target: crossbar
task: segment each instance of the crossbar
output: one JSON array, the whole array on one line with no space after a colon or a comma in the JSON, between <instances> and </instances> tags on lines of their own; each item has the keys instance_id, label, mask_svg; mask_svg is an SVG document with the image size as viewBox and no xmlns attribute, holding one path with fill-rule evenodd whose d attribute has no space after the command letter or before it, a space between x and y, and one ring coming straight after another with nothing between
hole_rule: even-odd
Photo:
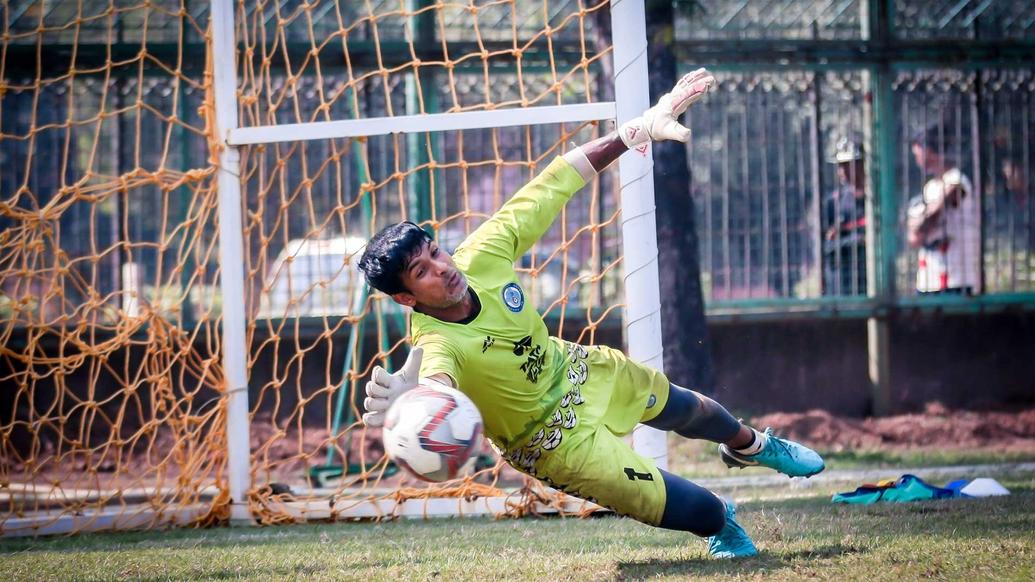
<instances>
[{"instance_id":1,"label":"crossbar","mask_svg":"<svg viewBox=\"0 0 1035 582\"><path fill-rule=\"evenodd\" d=\"M283 142L413 133L479 129L547 124L570 123L614 119L617 113L614 102L595 103L435 114L428 114L317 122L285 124L230 129L227 135L227 144L236 146Z\"/></svg>"}]
</instances>

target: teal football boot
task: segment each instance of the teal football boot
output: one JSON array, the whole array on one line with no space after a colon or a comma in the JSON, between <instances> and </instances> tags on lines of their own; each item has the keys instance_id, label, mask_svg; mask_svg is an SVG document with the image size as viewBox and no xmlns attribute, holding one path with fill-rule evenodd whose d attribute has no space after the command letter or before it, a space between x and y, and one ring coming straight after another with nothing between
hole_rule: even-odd
<instances>
[{"instance_id":1,"label":"teal football boot","mask_svg":"<svg viewBox=\"0 0 1035 582\"><path fill-rule=\"evenodd\" d=\"M717 534L708 538L709 552L713 558L726 559L748 557L757 555L758 551L751 539L746 532L735 520L736 509L733 502L725 499L723 501L726 506L726 523L722 530Z\"/></svg>"},{"instance_id":2,"label":"teal football boot","mask_svg":"<svg viewBox=\"0 0 1035 582\"><path fill-rule=\"evenodd\" d=\"M720 457L729 468L742 468L750 466L765 466L791 477L809 477L823 471L825 467L824 461L816 452L805 446L791 441L774 436L771 428L766 428L765 433L768 440L764 449L755 455L744 455L734 451L724 444L719 445Z\"/></svg>"}]
</instances>

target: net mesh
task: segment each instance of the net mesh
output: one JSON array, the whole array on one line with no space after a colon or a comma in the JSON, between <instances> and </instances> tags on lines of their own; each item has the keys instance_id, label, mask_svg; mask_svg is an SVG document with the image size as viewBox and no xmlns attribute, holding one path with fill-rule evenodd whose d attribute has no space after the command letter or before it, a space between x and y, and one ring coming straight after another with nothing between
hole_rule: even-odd
<instances>
[{"instance_id":1,"label":"net mesh","mask_svg":"<svg viewBox=\"0 0 1035 582\"><path fill-rule=\"evenodd\" d=\"M154 509L174 509L173 522L204 522L219 518L224 506L221 383L217 335L219 312L211 292L218 278L212 223L216 206L208 149L206 71L189 63L188 38L202 39L207 24L176 3L130 4L12 2L2 5L3 55L0 94L0 153L3 157L0 250L0 310L2 323L0 425L0 497L5 533L17 518L36 515L41 526L72 516L86 525L107 519L149 527L161 521ZM161 46L152 52L149 38Z\"/></svg>"},{"instance_id":2,"label":"net mesh","mask_svg":"<svg viewBox=\"0 0 1035 582\"><path fill-rule=\"evenodd\" d=\"M0 383L0 530L7 533L70 522L59 531L219 522L228 517L221 305L219 279L216 173L219 146L211 128L213 104L208 3L162 0L144 3L24 1L4 3L0 84L0 227ZM252 485L248 500L257 519L267 523L348 516L349 509L368 502L375 517L391 510L369 501L456 497L506 497L501 513L523 515L551 505L566 512L564 501L502 465L486 448L472 473L458 482L424 486L386 463L378 431L359 424L362 387L374 365L398 366L408 353L406 316L387 298L367 292L356 269L360 246L377 229L404 218L421 223L450 250L568 144L602 135L598 124L573 123L441 132L421 132L241 147L245 262ZM240 124L250 126L589 103L611 94L607 3L560 0L539 2L238 2L235 7ZM554 334L584 342L621 344L619 267L621 262L616 176L607 172L570 202L549 233L516 265L529 295Z\"/></svg>"}]
</instances>

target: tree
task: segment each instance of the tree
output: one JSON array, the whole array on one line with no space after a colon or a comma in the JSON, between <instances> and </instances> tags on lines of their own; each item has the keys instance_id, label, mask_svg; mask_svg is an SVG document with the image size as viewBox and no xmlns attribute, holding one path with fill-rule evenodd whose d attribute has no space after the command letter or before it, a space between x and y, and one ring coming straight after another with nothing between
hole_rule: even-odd
<instances>
[{"instance_id":1,"label":"tree","mask_svg":"<svg viewBox=\"0 0 1035 582\"><path fill-rule=\"evenodd\" d=\"M713 393L715 385L701 284L694 202L690 192L690 174L684 144L670 141L654 143L654 175L659 255L662 322L666 374L672 382L706 393ZM647 0L645 4L649 60L649 86L652 103L672 88L677 79L678 71L674 49L674 12L672 0Z\"/></svg>"}]
</instances>

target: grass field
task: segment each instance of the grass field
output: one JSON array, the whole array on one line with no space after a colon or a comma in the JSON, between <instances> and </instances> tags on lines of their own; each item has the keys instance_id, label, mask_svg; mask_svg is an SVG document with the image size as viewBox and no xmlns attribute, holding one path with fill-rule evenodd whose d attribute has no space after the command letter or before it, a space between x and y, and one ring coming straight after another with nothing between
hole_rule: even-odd
<instances>
[{"instance_id":1,"label":"grass field","mask_svg":"<svg viewBox=\"0 0 1035 582\"><path fill-rule=\"evenodd\" d=\"M755 538L762 552L759 557L731 562L708 559L704 542L686 534L650 528L631 520L607 517L584 520L553 518L496 521L480 518L415 522L321 524L250 529L219 529L87 535L43 540L19 539L0 541L0 580L292 580L297 579L387 581L424 580L756 580L878 580L1035 580L1035 473L1000 478L1014 493L1002 498L924 502L897 505L835 506L825 491L809 491L807 498L743 503L738 511L741 522Z\"/></svg>"},{"instance_id":2,"label":"grass field","mask_svg":"<svg viewBox=\"0 0 1035 582\"><path fill-rule=\"evenodd\" d=\"M1035 450L1003 451L990 447L975 449L954 449L919 447L904 450L884 449L829 451L817 447L823 455L827 471L886 468L893 473L900 468L909 467L943 466L1035 462ZM742 471L731 471L717 459L716 445L700 440L671 438L669 442L669 462L671 471L689 477L718 477L734 475L769 474L767 469L746 469Z\"/></svg>"}]
</instances>

